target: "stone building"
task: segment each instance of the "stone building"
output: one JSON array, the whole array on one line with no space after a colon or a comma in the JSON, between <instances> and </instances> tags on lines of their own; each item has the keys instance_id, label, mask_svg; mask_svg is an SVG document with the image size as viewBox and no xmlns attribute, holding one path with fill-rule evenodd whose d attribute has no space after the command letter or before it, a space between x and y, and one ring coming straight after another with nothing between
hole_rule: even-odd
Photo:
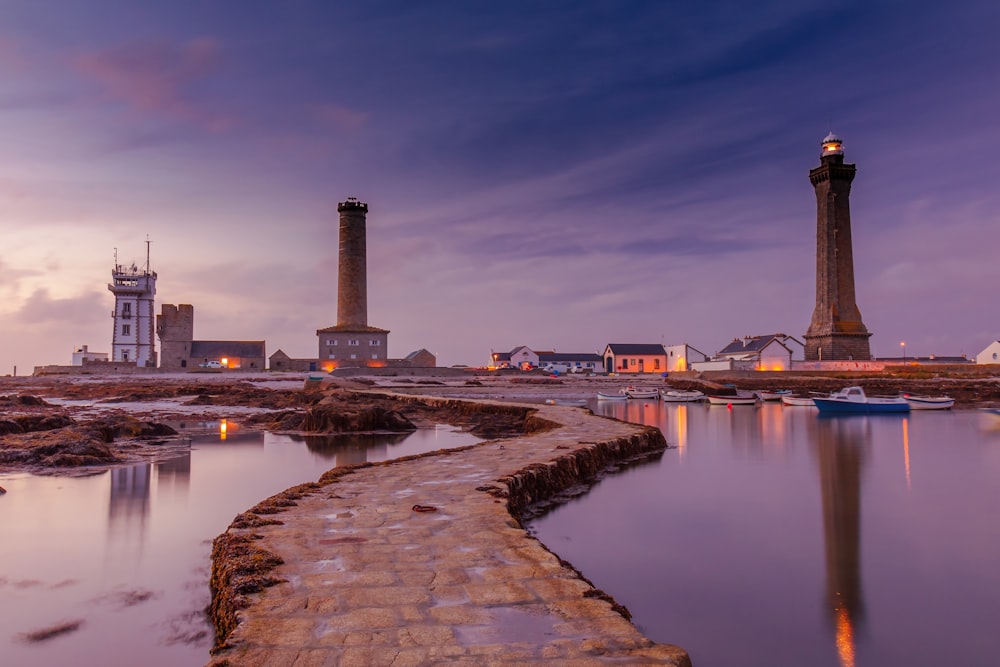
<instances>
[{"instance_id":1,"label":"stone building","mask_svg":"<svg viewBox=\"0 0 1000 667\"><path fill-rule=\"evenodd\" d=\"M189 304L162 304L161 312L156 318L156 331L161 343L160 370L181 371L202 368L217 368L249 371L266 369L265 341L206 341L193 339L193 306Z\"/></svg>"},{"instance_id":2,"label":"stone building","mask_svg":"<svg viewBox=\"0 0 1000 667\"><path fill-rule=\"evenodd\" d=\"M381 367L387 365L388 355L387 337L390 331L367 325L366 227L367 204L352 197L338 204L339 222L338 313L337 325L317 330L320 368L328 371L340 367Z\"/></svg>"},{"instance_id":3,"label":"stone building","mask_svg":"<svg viewBox=\"0 0 1000 667\"><path fill-rule=\"evenodd\" d=\"M865 326L856 303L849 200L852 182L856 173L856 165L844 163L843 142L831 132L822 142L821 165L810 171L810 178L817 198L817 247L816 304L805 339L805 361L841 360L867 360L871 358L869 343L870 334Z\"/></svg>"}]
</instances>

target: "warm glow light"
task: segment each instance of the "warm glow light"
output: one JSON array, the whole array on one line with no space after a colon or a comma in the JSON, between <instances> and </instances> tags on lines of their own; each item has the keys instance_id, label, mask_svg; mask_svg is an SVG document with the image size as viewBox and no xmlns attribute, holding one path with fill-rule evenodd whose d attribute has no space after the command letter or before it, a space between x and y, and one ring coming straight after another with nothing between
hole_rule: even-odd
<instances>
[{"instance_id":1,"label":"warm glow light","mask_svg":"<svg viewBox=\"0 0 1000 667\"><path fill-rule=\"evenodd\" d=\"M333 361L325 362L321 365L322 370L326 372L330 372L334 370L337 366L337 362Z\"/></svg>"},{"instance_id":2,"label":"warm glow light","mask_svg":"<svg viewBox=\"0 0 1000 667\"><path fill-rule=\"evenodd\" d=\"M855 650L852 624L847 610L843 608L836 609L837 616L836 623L837 627L836 634L836 644L842 667L855 667Z\"/></svg>"},{"instance_id":3,"label":"warm glow light","mask_svg":"<svg viewBox=\"0 0 1000 667\"><path fill-rule=\"evenodd\" d=\"M222 358L220 361L223 367L227 367L228 369L228 358Z\"/></svg>"},{"instance_id":4,"label":"warm glow light","mask_svg":"<svg viewBox=\"0 0 1000 667\"><path fill-rule=\"evenodd\" d=\"M902 421L903 431L904 459L905 473L907 488L909 491L911 487L910 465L908 430L908 420L905 416Z\"/></svg>"},{"instance_id":5,"label":"warm glow light","mask_svg":"<svg viewBox=\"0 0 1000 667\"><path fill-rule=\"evenodd\" d=\"M220 440L226 440L228 427L227 420L223 418L220 422L219 431L220 429Z\"/></svg>"},{"instance_id":6,"label":"warm glow light","mask_svg":"<svg viewBox=\"0 0 1000 667\"><path fill-rule=\"evenodd\" d=\"M829 143L824 145L824 147L826 151L831 152L839 149L840 148L840 144L834 143Z\"/></svg>"}]
</instances>

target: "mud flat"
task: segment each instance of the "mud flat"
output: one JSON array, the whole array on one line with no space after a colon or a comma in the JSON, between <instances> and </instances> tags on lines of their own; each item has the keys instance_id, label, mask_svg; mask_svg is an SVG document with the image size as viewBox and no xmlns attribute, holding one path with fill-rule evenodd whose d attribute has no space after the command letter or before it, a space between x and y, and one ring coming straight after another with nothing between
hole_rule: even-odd
<instances>
[{"instance_id":1,"label":"mud flat","mask_svg":"<svg viewBox=\"0 0 1000 667\"><path fill-rule=\"evenodd\" d=\"M597 417L582 409L553 406L521 406L490 401L473 402L428 398L409 398L453 410L506 413L523 411L526 435L387 462L332 470L317 482L294 487L241 514L213 546L212 613L220 638L210 665L303 665L544 664L567 665L634 664L691 665L684 649L650 640L629 623L627 611L523 530L519 518L528 507L595 479L611 466L660 455L666 444L660 431Z\"/></svg>"}]
</instances>

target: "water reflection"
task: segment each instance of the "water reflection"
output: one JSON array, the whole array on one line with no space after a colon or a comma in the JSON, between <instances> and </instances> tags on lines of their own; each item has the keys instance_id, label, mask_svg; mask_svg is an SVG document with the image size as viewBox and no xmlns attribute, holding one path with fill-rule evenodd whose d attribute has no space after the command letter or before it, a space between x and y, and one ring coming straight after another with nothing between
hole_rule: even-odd
<instances>
[{"instance_id":1,"label":"water reflection","mask_svg":"<svg viewBox=\"0 0 1000 667\"><path fill-rule=\"evenodd\" d=\"M811 437L819 466L825 553L826 585L825 608L829 615L840 660L843 667L855 667L855 639L864 616L864 607L861 578L861 485L862 469L871 445L871 429L868 417L843 417L832 419L815 419L810 422L813 432Z\"/></svg>"},{"instance_id":2,"label":"water reflection","mask_svg":"<svg viewBox=\"0 0 1000 667\"><path fill-rule=\"evenodd\" d=\"M409 437L410 433L400 433L396 434L348 434L332 436L310 436L292 435L288 436L293 442L304 442L308 450L331 462L336 466L354 465L368 462L385 460L390 447L401 443Z\"/></svg>"},{"instance_id":3,"label":"water reflection","mask_svg":"<svg viewBox=\"0 0 1000 667\"><path fill-rule=\"evenodd\" d=\"M91 476L73 477L0 474L0 484L8 490L0 504L0 664L34 667L69 664L140 664L151 667L206 664L212 633L203 612L208 603L209 556L212 539L224 530L235 514L288 487L316 479L336 465L394 458L428 451L470 445L479 439L446 425L405 435L297 439L268 433L240 433L230 421L224 431L219 422L211 422L211 436L193 436L191 449L169 460L110 469ZM41 642L24 642L21 637L79 619L75 630Z\"/></svg>"},{"instance_id":4,"label":"water reflection","mask_svg":"<svg viewBox=\"0 0 1000 667\"><path fill-rule=\"evenodd\" d=\"M151 465L144 464L111 470L108 510L109 527L114 532L133 535L137 541L141 541L150 507Z\"/></svg>"}]
</instances>

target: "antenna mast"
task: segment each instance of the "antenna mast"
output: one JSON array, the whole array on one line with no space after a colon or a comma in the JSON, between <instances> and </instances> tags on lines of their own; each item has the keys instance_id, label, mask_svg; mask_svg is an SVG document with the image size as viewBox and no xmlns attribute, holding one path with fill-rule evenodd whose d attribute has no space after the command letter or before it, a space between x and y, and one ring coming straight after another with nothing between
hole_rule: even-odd
<instances>
[{"instance_id":1,"label":"antenna mast","mask_svg":"<svg viewBox=\"0 0 1000 667\"><path fill-rule=\"evenodd\" d=\"M146 238L147 253L146 260L146 272L147 276L151 271L150 260L150 243L149 236L147 233Z\"/></svg>"}]
</instances>

